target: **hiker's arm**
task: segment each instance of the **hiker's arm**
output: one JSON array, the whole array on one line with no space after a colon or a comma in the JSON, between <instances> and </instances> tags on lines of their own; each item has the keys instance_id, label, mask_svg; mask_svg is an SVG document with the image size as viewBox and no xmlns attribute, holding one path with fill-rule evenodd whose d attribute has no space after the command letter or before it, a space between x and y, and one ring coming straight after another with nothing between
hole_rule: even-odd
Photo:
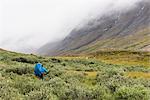
<instances>
[{"instance_id":1,"label":"hiker's arm","mask_svg":"<svg viewBox=\"0 0 150 100\"><path fill-rule=\"evenodd\" d=\"M48 72L48 70L47 69L43 67L44 70L47 74Z\"/></svg>"}]
</instances>

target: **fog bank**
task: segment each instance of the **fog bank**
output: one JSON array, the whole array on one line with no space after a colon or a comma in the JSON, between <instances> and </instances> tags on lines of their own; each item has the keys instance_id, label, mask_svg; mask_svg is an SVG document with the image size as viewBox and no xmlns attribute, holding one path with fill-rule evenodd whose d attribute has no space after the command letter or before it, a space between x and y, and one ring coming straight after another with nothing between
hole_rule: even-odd
<instances>
[{"instance_id":1,"label":"fog bank","mask_svg":"<svg viewBox=\"0 0 150 100\"><path fill-rule=\"evenodd\" d=\"M64 38L64 37L68 35L71 30L76 27L82 22L82 23L86 22L90 19L94 18L112 10L123 10L121 11L127 10L130 8L134 7L137 1L138 2L142 0L1 0L0 3L0 48L2 48L14 51L28 53L34 52L35 50L43 45L48 42L52 42L57 41Z\"/></svg>"}]
</instances>

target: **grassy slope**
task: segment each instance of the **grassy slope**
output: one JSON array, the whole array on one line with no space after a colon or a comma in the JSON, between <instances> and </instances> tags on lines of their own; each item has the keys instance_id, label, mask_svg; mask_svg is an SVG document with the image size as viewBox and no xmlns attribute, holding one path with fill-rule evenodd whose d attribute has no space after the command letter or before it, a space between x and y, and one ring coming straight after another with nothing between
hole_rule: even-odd
<instances>
[{"instance_id":1,"label":"grassy slope","mask_svg":"<svg viewBox=\"0 0 150 100\"><path fill-rule=\"evenodd\" d=\"M87 53L96 52L103 49L113 49L120 50L118 49L124 50L122 49L129 50L150 50L148 49L144 49L150 45L150 37L149 32L150 34L150 28L148 27L149 28L145 28L141 29L134 33L130 35L122 36L111 37L104 39L97 40L93 43L89 44L75 50L69 51L64 52L64 54L72 53L73 54L80 54ZM73 46L75 45L73 44L72 44Z\"/></svg>"},{"instance_id":2,"label":"grassy slope","mask_svg":"<svg viewBox=\"0 0 150 100\"><path fill-rule=\"evenodd\" d=\"M112 50L110 51L106 50L104 51L105 50L94 53L91 53L91 57L93 57L102 61L113 64L124 65L137 65L141 66L150 67L150 52L138 51L123 51L119 50L121 51L116 51Z\"/></svg>"},{"instance_id":3,"label":"grassy slope","mask_svg":"<svg viewBox=\"0 0 150 100\"><path fill-rule=\"evenodd\" d=\"M49 100L61 100L63 99L68 100L72 99L81 100L89 100L94 99L98 100L103 99L108 100L113 99L118 100L122 98L134 99L138 98L139 100L144 99L142 100L147 100L150 98L149 95L150 90L149 86L150 78L149 80L150 67L145 67L137 65L132 66L128 65L122 65L108 64L97 60L92 58L82 57L44 57L32 55L19 54L17 53L0 50L0 89L0 99L12 99L12 100L16 99L20 100L20 99ZM33 69L36 62L41 62L49 70L49 74L44 77L46 78L42 81L35 77L33 73ZM141 55L147 58L147 54L141 52L139 55ZM108 54L112 56L112 53L103 53L107 58ZM140 73L143 77L138 78ZM21 57L24 60L20 60ZM118 55L120 54L114 53ZM125 53L120 53L123 54Z\"/></svg>"}]
</instances>

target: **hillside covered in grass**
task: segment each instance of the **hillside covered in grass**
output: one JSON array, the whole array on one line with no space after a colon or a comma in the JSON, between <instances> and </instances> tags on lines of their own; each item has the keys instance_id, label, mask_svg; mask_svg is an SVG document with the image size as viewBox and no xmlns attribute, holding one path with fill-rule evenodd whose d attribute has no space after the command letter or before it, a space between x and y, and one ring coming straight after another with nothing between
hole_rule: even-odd
<instances>
[{"instance_id":1,"label":"hillside covered in grass","mask_svg":"<svg viewBox=\"0 0 150 100\"><path fill-rule=\"evenodd\" d=\"M3 50L0 50L0 99L3 100L150 100L150 66L146 66L138 64L137 63L133 65L113 64L104 62L99 59L92 57L44 57L33 55L34 54L29 55L16 53ZM49 72L44 78L44 80L41 80L34 76L34 67L37 62L41 62L45 66ZM141 52L139 56L141 59L140 55L149 56ZM103 53L103 57L105 54L107 57L107 53ZM147 62L147 60L142 60L142 62ZM135 58L130 58L133 59Z\"/></svg>"},{"instance_id":2,"label":"hillside covered in grass","mask_svg":"<svg viewBox=\"0 0 150 100\"><path fill-rule=\"evenodd\" d=\"M150 52L140 51L136 51L120 50L102 50L94 53L90 53L89 56L90 57L98 59L101 61L103 61L107 63L123 65L136 65L148 67L150 66Z\"/></svg>"}]
</instances>

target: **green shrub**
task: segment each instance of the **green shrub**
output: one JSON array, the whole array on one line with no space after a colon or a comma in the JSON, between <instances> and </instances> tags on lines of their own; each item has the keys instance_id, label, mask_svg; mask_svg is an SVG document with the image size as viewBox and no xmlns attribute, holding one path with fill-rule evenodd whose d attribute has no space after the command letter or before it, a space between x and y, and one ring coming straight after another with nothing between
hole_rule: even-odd
<instances>
[{"instance_id":1,"label":"green shrub","mask_svg":"<svg viewBox=\"0 0 150 100\"><path fill-rule=\"evenodd\" d=\"M50 60L54 63L61 63L61 60L54 58L53 58Z\"/></svg>"},{"instance_id":2,"label":"green shrub","mask_svg":"<svg viewBox=\"0 0 150 100\"><path fill-rule=\"evenodd\" d=\"M136 87L136 85L132 87L127 87L125 86L121 87L117 90L115 94L115 98L118 100L149 100L150 97L148 96L150 95L148 90L144 87L143 86L139 86L137 85Z\"/></svg>"},{"instance_id":3,"label":"green shrub","mask_svg":"<svg viewBox=\"0 0 150 100\"><path fill-rule=\"evenodd\" d=\"M31 91L29 94L28 92L27 99L34 100L58 100L57 96L52 93L49 89L50 88L41 88L40 90L36 91Z\"/></svg>"},{"instance_id":4,"label":"green shrub","mask_svg":"<svg viewBox=\"0 0 150 100\"><path fill-rule=\"evenodd\" d=\"M67 90L67 85L65 81L60 78L56 77L57 78L54 78L48 81L45 85L46 87L50 87L52 91L52 93L58 96L59 97L66 95L65 94L66 88Z\"/></svg>"},{"instance_id":5,"label":"green shrub","mask_svg":"<svg viewBox=\"0 0 150 100\"><path fill-rule=\"evenodd\" d=\"M101 86L97 85L96 86L92 88L93 99L100 100L113 100L114 99L111 94L110 90L105 86Z\"/></svg>"},{"instance_id":6,"label":"green shrub","mask_svg":"<svg viewBox=\"0 0 150 100\"><path fill-rule=\"evenodd\" d=\"M81 86L73 84L69 86L69 91L66 92L66 97L63 97L63 100L110 100L110 99L112 100L112 96L110 94L109 90L103 87L99 86L93 87L91 88L87 86L81 85L79 85Z\"/></svg>"},{"instance_id":7,"label":"green shrub","mask_svg":"<svg viewBox=\"0 0 150 100\"><path fill-rule=\"evenodd\" d=\"M58 68L51 68L50 70L49 68L49 73L45 76L48 77L50 78L48 79L52 79L52 78L61 76L64 72L63 68L62 71L60 67L60 69Z\"/></svg>"},{"instance_id":8,"label":"green shrub","mask_svg":"<svg viewBox=\"0 0 150 100\"><path fill-rule=\"evenodd\" d=\"M8 73L12 72L18 74L19 75L28 74L32 74L34 71L35 70L31 67L16 67L18 68L14 68L6 69L7 74Z\"/></svg>"},{"instance_id":9,"label":"green shrub","mask_svg":"<svg viewBox=\"0 0 150 100\"><path fill-rule=\"evenodd\" d=\"M31 58L32 59L21 57L17 58L13 58L12 61L15 61L24 63L28 63L33 64L38 63L38 60Z\"/></svg>"},{"instance_id":10,"label":"green shrub","mask_svg":"<svg viewBox=\"0 0 150 100\"><path fill-rule=\"evenodd\" d=\"M83 73L70 72L66 73L65 73L60 76L60 78L62 78L64 80L66 80L64 81L70 84L79 84L81 81L82 83L82 81L85 77L84 78L84 73Z\"/></svg>"},{"instance_id":11,"label":"green shrub","mask_svg":"<svg viewBox=\"0 0 150 100\"><path fill-rule=\"evenodd\" d=\"M11 86L17 89L18 89L19 93L22 93L20 94L25 95L31 92L32 91L40 90L40 89L42 85L42 83L41 82L35 83L33 80L24 78L22 77L21 77L17 79L16 78L15 83L12 83Z\"/></svg>"},{"instance_id":12,"label":"green shrub","mask_svg":"<svg viewBox=\"0 0 150 100\"><path fill-rule=\"evenodd\" d=\"M19 93L18 89L17 89L10 87L1 87L0 92L0 100L2 99L3 100L21 100L19 99L24 98L24 96Z\"/></svg>"},{"instance_id":13,"label":"green shrub","mask_svg":"<svg viewBox=\"0 0 150 100\"><path fill-rule=\"evenodd\" d=\"M15 99L20 99L24 97L24 96L19 93L18 89L12 87L10 83L12 82L10 80L2 79L0 82L0 100L15 100L13 99L17 100Z\"/></svg>"}]
</instances>

